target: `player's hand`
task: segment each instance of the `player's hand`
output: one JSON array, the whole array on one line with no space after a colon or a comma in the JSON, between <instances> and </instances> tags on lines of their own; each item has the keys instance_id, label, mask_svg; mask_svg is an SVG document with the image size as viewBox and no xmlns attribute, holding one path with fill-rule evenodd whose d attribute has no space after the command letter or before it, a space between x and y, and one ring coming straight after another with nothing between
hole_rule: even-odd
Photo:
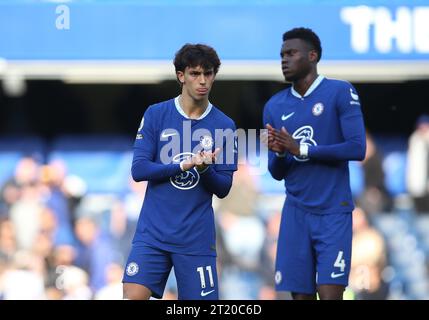
<instances>
[{"instance_id":1,"label":"player's hand","mask_svg":"<svg viewBox=\"0 0 429 320\"><path fill-rule=\"evenodd\" d=\"M196 166L200 166L203 164L203 160L200 153L197 153L196 155L190 156L184 160L183 161L181 164L182 169L185 171L187 171L195 167Z\"/></svg>"},{"instance_id":2,"label":"player's hand","mask_svg":"<svg viewBox=\"0 0 429 320\"><path fill-rule=\"evenodd\" d=\"M220 148L216 148L214 152L208 151L201 151L199 154L195 155L197 160L197 164L196 162L195 165L198 171L202 171L215 162L220 151Z\"/></svg>"},{"instance_id":3,"label":"player's hand","mask_svg":"<svg viewBox=\"0 0 429 320\"><path fill-rule=\"evenodd\" d=\"M195 167L200 171L204 170L207 166L215 162L220 151L220 148L215 148L217 149L213 152L209 151L201 151L191 157L190 157L183 161L182 166L183 170L187 171Z\"/></svg>"},{"instance_id":4,"label":"player's hand","mask_svg":"<svg viewBox=\"0 0 429 320\"><path fill-rule=\"evenodd\" d=\"M268 147L268 149L274 152L281 153L287 152L286 151L286 149L282 146L277 143L275 137L278 133L278 131L269 124L265 124L268 131L264 136L263 132L262 140Z\"/></svg>"},{"instance_id":5,"label":"player's hand","mask_svg":"<svg viewBox=\"0 0 429 320\"><path fill-rule=\"evenodd\" d=\"M274 144L276 144L282 149L292 154L292 155L299 156L300 154L300 150L299 145L286 129L285 127L282 127L280 131L273 131L274 140Z\"/></svg>"},{"instance_id":6,"label":"player's hand","mask_svg":"<svg viewBox=\"0 0 429 320\"><path fill-rule=\"evenodd\" d=\"M181 162L181 166L183 171L187 171L191 169L195 166L195 161L194 156L191 157L191 156Z\"/></svg>"}]
</instances>

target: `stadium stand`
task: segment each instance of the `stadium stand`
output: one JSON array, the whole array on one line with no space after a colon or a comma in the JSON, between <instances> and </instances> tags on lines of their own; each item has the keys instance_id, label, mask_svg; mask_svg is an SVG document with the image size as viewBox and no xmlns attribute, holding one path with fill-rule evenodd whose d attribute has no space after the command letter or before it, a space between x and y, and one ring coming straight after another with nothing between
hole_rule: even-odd
<instances>
[{"instance_id":1,"label":"stadium stand","mask_svg":"<svg viewBox=\"0 0 429 320\"><path fill-rule=\"evenodd\" d=\"M103 135L101 136L64 136L56 138L51 144L48 161L61 160L66 164L69 174L78 176L86 182L89 193L121 193L126 192L128 185L128 181L131 164L132 155L131 151L132 147L132 142L128 137Z\"/></svg>"},{"instance_id":2,"label":"stadium stand","mask_svg":"<svg viewBox=\"0 0 429 320\"><path fill-rule=\"evenodd\" d=\"M114 241L109 225L116 207L125 196L130 193L129 174L132 157L132 141L128 137L117 135L104 136L88 135L67 135L58 137L49 143L37 137L1 137L0 142L0 159L1 171L0 180L2 184L13 175L17 162L26 155L32 155L41 165L59 160L65 163L69 175L80 177L86 183L87 191L73 214L76 220L84 216L97 217L100 229L105 233L110 234L108 242L118 248L122 245L122 255L125 247L119 238ZM390 299L429 299L429 279L427 271L427 262L429 254L429 217L416 215L410 206L404 206L402 201L398 201L393 212L372 214L369 218L375 228L380 231L386 241L387 255L387 264L382 273L383 279L388 285ZM233 206L220 206L219 220L221 224L219 229L225 242L220 257L229 256L234 261L240 256L241 265L225 260L224 292L231 292L227 288L235 285L252 287L252 292L241 298L252 299L264 296L261 292L271 285L263 273L258 256L269 256L272 239L261 247L262 242L255 246L251 264L245 265L246 255L236 240L243 237L236 238L225 224L250 218L264 232L260 241L269 235L269 222L275 217L284 197L283 184L270 178L269 173L253 175L260 168L246 166L247 173L237 176L238 190L248 188L251 183L256 199L254 209L248 217L237 215ZM376 136L375 140L383 156L383 165L386 187L393 198L406 196L405 176L406 150L407 146L406 139L402 137ZM352 162L350 166L352 191L355 196L359 195L364 187L364 178L360 164ZM167 297L174 297L175 289L171 284L168 289ZM241 224L242 234L246 234L246 224ZM224 297L234 299L234 295L230 293ZM100 207L100 199L105 199L104 206ZM97 203L94 214L90 211L95 207L91 204ZM249 181L250 172L253 178Z\"/></svg>"}]
</instances>

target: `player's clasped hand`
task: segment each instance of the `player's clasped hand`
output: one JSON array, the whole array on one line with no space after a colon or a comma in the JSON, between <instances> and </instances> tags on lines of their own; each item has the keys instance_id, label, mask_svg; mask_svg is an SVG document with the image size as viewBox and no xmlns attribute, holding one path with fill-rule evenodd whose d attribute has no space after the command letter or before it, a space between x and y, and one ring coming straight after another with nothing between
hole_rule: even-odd
<instances>
[{"instance_id":1,"label":"player's clasped hand","mask_svg":"<svg viewBox=\"0 0 429 320\"><path fill-rule=\"evenodd\" d=\"M270 124L266 124L266 128L268 129L268 132L266 140L269 150L279 153L283 153L288 152L295 156L299 156L300 152L299 145L289 133L284 126L280 131L274 128Z\"/></svg>"},{"instance_id":2,"label":"player's clasped hand","mask_svg":"<svg viewBox=\"0 0 429 320\"><path fill-rule=\"evenodd\" d=\"M215 162L220 151L220 148L216 148L214 152L209 151L205 151L203 150L184 161L182 166L185 171L191 169L195 166L198 171L202 171Z\"/></svg>"},{"instance_id":3,"label":"player's clasped hand","mask_svg":"<svg viewBox=\"0 0 429 320\"><path fill-rule=\"evenodd\" d=\"M198 154L194 156L196 158L195 167L196 167L198 171L202 171L206 169L207 167L215 162L220 151L220 148L216 148L214 152L201 150Z\"/></svg>"}]
</instances>

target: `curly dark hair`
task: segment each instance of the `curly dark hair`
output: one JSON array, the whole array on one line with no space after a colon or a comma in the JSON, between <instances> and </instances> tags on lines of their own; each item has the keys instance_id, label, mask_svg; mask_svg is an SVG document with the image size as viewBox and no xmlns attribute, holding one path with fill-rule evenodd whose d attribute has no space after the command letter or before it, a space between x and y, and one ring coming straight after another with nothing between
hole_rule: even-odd
<instances>
[{"instance_id":1,"label":"curly dark hair","mask_svg":"<svg viewBox=\"0 0 429 320\"><path fill-rule=\"evenodd\" d=\"M174 62L176 73L179 71L185 72L186 67L195 67L200 66L206 70L213 68L215 74L217 74L221 63L219 58L215 50L211 47L207 45L201 44L192 44L186 43L180 50L176 52Z\"/></svg>"},{"instance_id":2,"label":"curly dark hair","mask_svg":"<svg viewBox=\"0 0 429 320\"><path fill-rule=\"evenodd\" d=\"M283 41L289 40L292 39L300 39L304 41L311 46L312 49L316 51L318 55L318 60L316 61L320 61L322 55L322 51L321 42L319 38L316 33L312 30L308 28L305 28L301 27L299 28L295 28L288 31L283 34Z\"/></svg>"}]
</instances>

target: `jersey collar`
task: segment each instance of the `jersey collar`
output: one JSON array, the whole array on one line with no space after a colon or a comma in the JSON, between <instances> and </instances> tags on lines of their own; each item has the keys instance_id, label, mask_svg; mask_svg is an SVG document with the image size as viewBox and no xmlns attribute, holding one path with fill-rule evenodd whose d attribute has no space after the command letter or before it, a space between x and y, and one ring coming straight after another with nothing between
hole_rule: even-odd
<instances>
[{"instance_id":1,"label":"jersey collar","mask_svg":"<svg viewBox=\"0 0 429 320\"><path fill-rule=\"evenodd\" d=\"M312 93L319 85L321 82L325 77L321 75L319 75L305 93L304 96L301 96L293 87L292 85L291 90L291 92L295 97L300 98L306 97Z\"/></svg>"},{"instance_id":2,"label":"jersey collar","mask_svg":"<svg viewBox=\"0 0 429 320\"><path fill-rule=\"evenodd\" d=\"M183 110L180 104L179 100L179 96L177 96L174 100L175 106L177 110L181 115L187 119L190 119ZM212 108L212 104L209 102L208 106L205 111L199 118L193 120L201 120L207 116L210 112Z\"/></svg>"}]
</instances>

